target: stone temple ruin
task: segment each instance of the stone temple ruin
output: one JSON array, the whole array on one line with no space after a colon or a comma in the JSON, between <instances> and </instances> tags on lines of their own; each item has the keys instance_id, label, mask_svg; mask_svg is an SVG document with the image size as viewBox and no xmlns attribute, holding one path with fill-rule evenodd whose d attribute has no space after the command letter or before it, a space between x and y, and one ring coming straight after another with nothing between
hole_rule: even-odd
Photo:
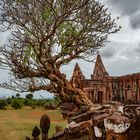
<instances>
[{"instance_id":1,"label":"stone temple ruin","mask_svg":"<svg viewBox=\"0 0 140 140\"><path fill-rule=\"evenodd\" d=\"M78 115L74 116L68 118L68 124L65 128L64 130L63 130L57 126L56 133L57 134L53 134L49 139L48 137L48 133L50 126L50 120L48 116L44 115L41 117L40 124L41 131L36 126L33 130L33 134L32 132L33 139L31 139L28 137L25 138L25 140L40 140L39 139L40 132L42 136L42 140L140 140L140 105L137 104L125 105L121 103L117 102L110 102L108 103L102 104L98 104L94 105L94 109L92 110L87 111ZM58 124L59 126L59 121Z\"/></svg>"},{"instance_id":2,"label":"stone temple ruin","mask_svg":"<svg viewBox=\"0 0 140 140\"><path fill-rule=\"evenodd\" d=\"M95 65L95 68L92 76L91 74L91 79L85 79L85 78L78 64L77 63L74 69L73 75L70 81L74 87L80 88L84 91L87 96L93 103L93 108L89 111L85 106L79 110L76 107L74 103L63 103L60 107L61 112L64 118L68 120L68 124L64 130L60 129L60 131L56 131L56 134L52 135L52 137L48 138L48 130L50 126L50 122L48 123L48 117L41 117L47 119L46 121L43 120L44 123L41 123L42 136L42 140L140 140L140 99L140 73L134 74L115 77L109 75L106 71L101 59L100 55L98 55ZM38 140L38 136L40 133L36 127L33 132L34 140ZM27 138L26 138L26 140L31 140ZM47 131L43 131L47 129Z\"/></svg>"},{"instance_id":3,"label":"stone temple ruin","mask_svg":"<svg viewBox=\"0 0 140 140\"><path fill-rule=\"evenodd\" d=\"M128 75L118 76L110 76L107 72L104 66L100 55L98 55L96 61L94 70L92 76L91 74L91 79L86 79L81 70L78 64L76 64L74 69L73 74L71 78L71 82L73 86L81 89L85 92L88 98L94 103L104 103L110 101L115 101L124 102L128 101L132 102L136 102L140 101L140 73L136 73Z\"/></svg>"},{"instance_id":4,"label":"stone temple ruin","mask_svg":"<svg viewBox=\"0 0 140 140\"><path fill-rule=\"evenodd\" d=\"M78 64L75 65L74 71L70 81L74 87L82 89L90 100L93 102L94 106L93 110L87 110L84 107L80 114L76 114L77 111L74 103L64 104L60 106L62 114L63 114L64 118L68 119L68 125L65 130L53 136L49 139L66 140L123 140L140 140L140 103L139 105L140 97L140 73L132 74L131 75L117 76L118 77L111 76L107 73L100 56L98 54L93 73L91 76L91 79L86 79L83 74Z\"/></svg>"}]
</instances>

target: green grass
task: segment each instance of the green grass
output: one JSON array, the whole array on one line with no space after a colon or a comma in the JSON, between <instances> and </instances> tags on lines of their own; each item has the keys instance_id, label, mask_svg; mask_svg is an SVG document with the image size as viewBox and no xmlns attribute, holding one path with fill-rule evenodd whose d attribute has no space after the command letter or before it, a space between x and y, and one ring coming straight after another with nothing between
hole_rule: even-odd
<instances>
[{"instance_id":1,"label":"green grass","mask_svg":"<svg viewBox=\"0 0 140 140\"><path fill-rule=\"evenodd\" d=\"M33 109L23 108L25 109L15 110L11 109L5 110L0 110L0 140L24 140L26 135L31 137L32 131L35 126L38 126L39 128L40 119L43 114L47 114L50 117L51 121L51 127L49 132L49 136L51 136L55 131L55 126L58 125L63 127L63 129L66 125L67 124L65 120L63 120L60 112L58 111L60 110L47 110L39 109L31 110Z\"/></svg>"}]
</instances>

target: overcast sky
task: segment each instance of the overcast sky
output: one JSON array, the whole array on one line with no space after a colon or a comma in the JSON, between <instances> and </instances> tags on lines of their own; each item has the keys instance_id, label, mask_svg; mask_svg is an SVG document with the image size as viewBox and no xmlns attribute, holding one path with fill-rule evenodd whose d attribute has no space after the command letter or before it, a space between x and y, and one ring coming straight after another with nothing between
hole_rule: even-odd
<instances>
[{"instance_id":1,"label":"overcast sky","mask_svg":"<svg viewBox=\"0 0 140 140\"><path fill-rule=\"evenodd\" d=\"M108 73L112 76L121 75L140 72L140 0L104 0L104 2L108 7L109 5L109 12L111 12L113 18L119 17L119 19L117 22L122 28L120 32L113 34L109 36L109 41L110 41L104 48L100 49L100 53L104 64ZM93 71L93 64L88 63L88 64L82 61L80 63L81 69L83 70L84 76L85 74L88 79L90 75ZM71 67L66 67L67 71ZM74 63L72 63L72 66L74 66Z\"/></svg>"},{"instance_id":2,"label":"overcast sky","mask_svg":"<svg viewBox=\"0 0 140 140\"><path fill-rule=\"evenodd\" d=\"M119 25L123 27L122 28L120 32L116 34L110 36L109 39L111 41L104 49L103 48L101 53L105 64L108 71L111 75L116 75L127 74L131 73L140 72L140 1L138 0L108 0L108 2L110 6L110 10L113 14L113 16L119 16L120 18L118 22Z\"/></svg>"},{"instance_id":3,"label":"overcast sky","mask_svg":"<svg viewBox=\"0 0 140 140\"><path fill-rule=\"evenodd\" d=\"M104 0L104 3L109 6L109 12L111 12L113 18L118 17L116 16L120 17L117 23L122 27L121 31L115 34L109 36L109 41L110 41L105 47L100 50L100 52L102 59L107 71L111 76L122 75L133 73L140 72L140 0ZM94 63L87 63L83 61L78 61L84 75L88 78L90 78L90 76L93 72ZM71 62L69 66L67 66L63 67L63 71L67 73L67 77L70 78L76 61L72 62ZM1 43L5 42L8 35L8 33L0 33ZM0 90L0 96L4 96L3 92L6 95L11 95L8 93L14 93L4 90ZM8 77L3 75L7 75L6 72L1 71L1 79L5 79Z\"/></svg>"}]
</instances>

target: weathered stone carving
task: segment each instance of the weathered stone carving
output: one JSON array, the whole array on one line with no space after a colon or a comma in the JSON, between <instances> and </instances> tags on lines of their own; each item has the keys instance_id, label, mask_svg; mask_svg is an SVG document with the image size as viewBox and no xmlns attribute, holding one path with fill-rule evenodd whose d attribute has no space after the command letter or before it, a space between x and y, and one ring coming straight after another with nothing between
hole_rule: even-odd
<instances>
[{"instance_id":1,"label":"weathered stone carving","mask_svg":"<svg viewBox=\"0 0 140 140\"><path fill-rule=\"evenodd\" d=\"M82 137L85 135L90 139L112 140L135 140L133 139L139 140L138 138L138 134L140 137L140 105L123 105L122 103L116 102L112 102L101 105L95 105L95 106L94 110L88 111L82 114L80 114L74 117L70 117L69 120L69 124L67 128L65 130L63 134L65 134L63 136L67 134L67 139L69 140L69 135L71 135L73 140L76 138L74 134L77 134L78 136L78 133L82 132L82 136L79 137L78 140L82 140ZM88 131L84 131L86 130L88 130Z\"/></svg>"},{"instance_id":2,"label":"weathered stone carving","mask_svg":"<svg viewBox=\"0 0 140 140\"><path fill-rule=\"evenodd\" d=\"M117 102L108 102L110 103L96 105L93 109L69 118L68 122L68 126L63 130L59 129L61 131L56 131L56 135L55 133L51 138L47 138L50 140L99 140L140 140L139 138L140 134L140 105L138 104L125 105L121 103ZM42 136L47 133L48 133L49 126L50 124L48 123L49 118L44 115L41 119L41 129L46 129L44 130L43 131ZM43 123L44 118L46 119L45 123ZM44 138L43 136L41 140L45 140L47 139L42 139ZM36 136L36 134L33 135Z\"/></svg>"}]
</instances>

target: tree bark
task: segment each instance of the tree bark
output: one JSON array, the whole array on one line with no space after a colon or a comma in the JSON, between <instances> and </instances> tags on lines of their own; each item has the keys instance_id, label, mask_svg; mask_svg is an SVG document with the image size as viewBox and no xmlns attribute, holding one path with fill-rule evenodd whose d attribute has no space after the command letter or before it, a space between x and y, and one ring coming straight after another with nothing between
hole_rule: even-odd
<instances>
[{"instance_id":1,"label":"tree bark","mask_svg":"<svg viewBox=\"0 0 140 140\"><path fill-rule=\"evenodd\" d=\"M57 87L56 86L57 93L56 93L63 102L73 102L77 105L76 106L80 108L81 106L85 106L89 107L89 110L93 105L89 99L87 97L84 92L84 91L81 90L81 89L73 87L69 81L67 80L65 75L58 70L53 71L49 76L49 79L55 83L56 83Z\"/></svg>"}]
</instances>

